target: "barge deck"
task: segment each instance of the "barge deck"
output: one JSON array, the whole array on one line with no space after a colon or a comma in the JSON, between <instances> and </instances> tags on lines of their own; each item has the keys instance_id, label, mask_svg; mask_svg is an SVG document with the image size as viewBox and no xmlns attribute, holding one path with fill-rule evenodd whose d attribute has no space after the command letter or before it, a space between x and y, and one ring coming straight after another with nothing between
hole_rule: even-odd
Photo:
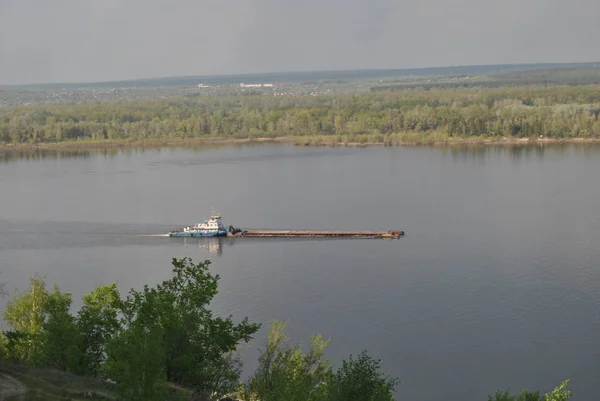
<instances>
[{"instance_id":1,"label":"barge deck","mask_svg":"<svg viewBox=\"0 0 600 401\"><path fill-rule=\"evenodd\" d=\"M321 230L248 230L230 229L227 235L230 237L269 238L267 237L283 238L345 238L368 239L398 239L404 235L403 231L396 230L384 231L355 231Z\"/></svg>"}]
</instances>

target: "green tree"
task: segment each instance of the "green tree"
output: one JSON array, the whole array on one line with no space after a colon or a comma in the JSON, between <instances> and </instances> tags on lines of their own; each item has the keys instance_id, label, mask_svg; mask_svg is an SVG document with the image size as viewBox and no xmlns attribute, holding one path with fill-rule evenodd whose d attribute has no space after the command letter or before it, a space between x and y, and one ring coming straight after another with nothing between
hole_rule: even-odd
<instances>
[{"instance_id":1,"label":"green tree","mask_svg":"<svg viewBox=\"0 0 600 401\"><path fill-rule=\"evenodd\" d=\"M5 311L3 315L5 321L16 331L31 332L39 332L44 320L44 306L49 296L44 278L37 276L30 278L30 283L29 290L21 295L16 294L14 298L7 304Z\"/></svg>"},{"instance_id":2,"label":"green tree","mask_svg":"<svg viewBox=\"0 0 600 401\"><path fill-rule=\"evenodd\" d=\"M230 317L226 318L214 317L212 312L208 307L217 292L219 277L209 272L210 260L195 264L190 258L174 259L172 260L173 268L173 277L158 285L148 292L148 296L154 299L158 307L158 319L164 331L163 341L168 380L194 388L201 397L217 397L209 384L215 382L213 373L219 372L223 365L222 356L235 350L240 342L248 342L260 327L260 324L250 324L246 317L237 326Z\"/></svg>"},{"instance_id":3,"label":"green tree","mask_svg":"<svg viewBox=\"0 0 600 401\"><path fill-rule=\"evenodd\" d=\"M392 401L394 392L396 387L400 383L398 379L386 376L380 371L380 360L372 358L364 351L359 354L355 361L351 354L348 361L344 360L341 367L336 372L330 383L330 400L335 401Z\"/></svg>"},{"instance_id":4,"label":"green tree","mask_svg":"<svg viewBox=\"0 0 600 401\"><path fill-rule=\"evenodd\" d=\"M568 379L564 381L551 392L545 394L545 401L566 401L570 399L572 395L572 391L567 389L570 380Z\"/></svg>"},{"instance_id":5,"label":"green tree","mask_svg":"<svg viewBox=\"0 0 600 401\"><path fill-rule=\"evenodd\" d=\"M72 301L70 293L61 293L56 285L54 291L49 294L44 306L45 319L42 325L39 340L41 344L41 364L62 370L73 369L74 362L77 357L77 349L74 341L77 336L74 317L70 315L69 310Z\"/></svg>"},{"instance_id":6,"label":"green tree","mask_svg":"<svg viewBox=\"0 0 600 401\"><path fill-rule=\"evenodd\" d=\"M228 352L217 359L210 361L200 367L200 371L198 372L198 376L203 378L203 380L199 380L195 390L196 394L209 394L215 399L220 399L234 392L238 387L243 365L241 358L234 352Z\"/></svg>"},{"instance_id":7,"label":"green tree","mask_svg":"<svg viewBox=\"0 0 600 401\"><path fill-rule=\"evenodd\" d=\"M3 332L0 331L0 360L5 359L6 359L7 355L7 349L6 351L7 342ZM6 296L6 293L4 289L5 285L5 283L0 283L0 298ZM0 132L2 131L1 128L1 124L0 127Z\"/></svg>"},{"instance_id":8,"label":"green tree","mask_svg":"<svg viewBox=\"0 0 600 401\"><path fill-rule=\"evenodd\" d=\"M283 400L302 401L321 400L325 399L327 390L326 385L331 374L331 370L328 361L323 359L323 353L330 340L323 340L322 335L315 335L311 337L307 353L302 352L301 344L292 345L289 338L284 332L288 322L273 321L269 329L265 345L259 357L257 368L245 387L245 398L253 398L263 401L274 401Z\"/></svg>"},{"instance_id":9,"label":"green tree","mask_svg":"<svg viewBox=\"0 0 600 401\"><path fill-rule=\"evenodd\" d=\"M74 323L74 318L70 315L71 297L70 293L62 293L56 284L51 292L47 290L44 278L36 276L30 279L29 290L22 294L18 294L7 304L3 317L12 330L5 332L5 353L9 360L25 362L34 365L43 365L65 370L71 367L76 354L75 339L77 334Z\"/></svg>"},{"instance_id":10,"label":"green tree","mask_svg":"<svg viewBox=\"0 0 600 401\"><path fill-rule=\"evenodd\" d=\"M116 382L118 393L125 399L133 401L154 400L163 400L168 391L163 346L163 331L158 320L158 306L145 296L147 292L136 292L132 290L132 293L125 302L124 309L127 326L112 340L106 345L107 361L101 368L101 372Z\"/></svg>"},{"instance_id":11,"label":"green tree","mask_svg":"<svg viewBox=\"0 0 600 401\"><path fill-rule=\"evenodd\" d=\"M122 306L123 320L121 333L112 340L107 348L108 360L103 370L124 389L128 389L137 382L137 395L141 396L157 390L143 385L149 375L155 377L153 383L160 387L168 381L194 389L197 395L206 398L216 398L228 390L224 384L235 382L239 376L238 365L226 357L235 350L241 341L249 341L261 325L248 323L247 317L240 324L235 324L231 317L226 318L214 317L208 306L217 293L218 275L212 275L209 270L210 261L195 264L189 258L175 259L171 260L173 265L173 277L151 288L145 286L140 292L132 289Z\"/></svg>"},{"instance_id":12,"label":"green tree","mask_svg":"<svg viewBox=\"0 0 600 401\"><path fill-rule=\"evenodd\" d=\"M7 348L8 344L6 337L3 331L0 331L0 361L5 360L8 358L8 352Z\"/></svg>"},{"instance_id":13,"label":"green tree","mask_svg":"<svg viewBox=\"0 0 600 401\"><path fill-rule=\"evenodd\" d=\"M567 380L563 382L549 393L547 393L542 397L539 391L532 392L524 390L516 395L512 395L507 391L501 391L499 390L493 395L488 396L488 401L568 401L573 393L566 388L570 380Z\"/></svg>"},{"instance_id":14,"label":"green tree","mask_svg":"<svg viewBox=\"0 0 600 401\"><path fill-rule=\"evenodd\" d=\"M531 392L524 390L517 395L512 395L507 391L498 391L492 396L488 396L488 401L542 401L542 397L539 392L540 391Z\"/></svg>"},{"instance_id":15,"label":"green tree","mask_svg":"<svg viewBox=\"0 0 600 401\"><path fill-rule=\"evenodd\" d=\"M493 396L491 395L488 396L488 401L515 401L516 397L512 395L507 391L503 391L497 390L495 394Z\"/></svg>"},{"instance_id":16,"label":"green tree","mask_svg":"<svg viewBox=\"0 0 600 401\"><path fill-rule=\"evenodd\" d=\"M28 291L20 295L17 293L12 300L9 301L3 315L5 322L13 329L4 333L7 341L6 349L9 359L16 361L21 361L37 365L40 361L42 344L40 336L41 331L46 315L46 304L51 294L47 291L44 278L37 275L30 279L30 285Z\"/></svg>"},{"instance_id":17,"label":"green tree","mask_svg":"<svg viewBox=\"0 0 600 401\"><path fill-rule=\"evenodd\" d=\"M122 304L119 292L116 287L116 282L109 285L99 285L91 292L83 296L83 305L78 313L76 324L78 334L77 343L79 350L79 359L76 369L77 373L83 373L98 376L100 366L104 362L106 355L106 345L118 332L121 327L121 323L117 315L122 308Z\"/></svg>"}]
</instances>

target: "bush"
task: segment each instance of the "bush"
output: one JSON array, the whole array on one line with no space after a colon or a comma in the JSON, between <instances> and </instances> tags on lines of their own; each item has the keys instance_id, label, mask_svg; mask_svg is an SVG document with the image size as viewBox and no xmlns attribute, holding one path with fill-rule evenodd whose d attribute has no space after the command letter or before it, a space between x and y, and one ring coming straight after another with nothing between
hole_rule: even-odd
<instances>
[{"instance_id":1,"label":"bush","mask_svg":"<svg viewBox=\"0 0 600 401\"><path fill-rule=\"evenodd\" d=\"M355 361L351 354L348 361L343 361L342 366L332 378L330 385L330 401L392 401L396 386L400 384L399 380L395 378L385 376L380 370L380 360L372 358L364 351L359 354Z\"/></svg>"},{"instance_id":2,"label":"bush","mask_svg":"<svg viewBox=\"0 0 600 401\"><path fill-rule=\"evenodd\" d=\"M498 390L493 396L488 396L488 401L565 401L569 400L572 394L571 391L566 389L569 382L569 379L563 382L550 393L546 393L544 397L540 395L539 391L531 392L524 390L517 395L512 395L507 391L502 391Z\"/></svg>"},{"instance_id":3,"label":"bush","mask_svg":"<svg viewBox=\"0 0 600 401\"><path fill-rule=\"evenodd\" d=\"M348 361L343 361L341 366L335 373L331 368L329 362L322 357L329 340L324 340L320 334L312 336L306 353L302 351L301 344L292 345L284 332L287 323L275 321L270 327L264 349L261 352L257 369L244 388L242 399L247 400L274 401L284 400L313 401L392 401L395 388L400 382L396 379L384 376L380 369L380 361L372 358L364 350L355 361L351 355Z\"/></svg>"}]
</instances>

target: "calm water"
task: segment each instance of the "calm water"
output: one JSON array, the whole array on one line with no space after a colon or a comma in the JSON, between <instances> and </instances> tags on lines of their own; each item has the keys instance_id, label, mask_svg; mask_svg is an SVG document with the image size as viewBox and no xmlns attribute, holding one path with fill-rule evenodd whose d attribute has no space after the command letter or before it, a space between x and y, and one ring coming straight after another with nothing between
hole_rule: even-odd
<instances>
[{"instance_id":1,"label":"calm water","mask_svg":"<svg viewBox=\"0 0 600 401\"><path fill-rule=\"evenodd\" d=\"M9 290L26 287L28 278L38 272L74 295L76 309L82 296L98 282L118 281L122 292L169 277L171 257L191 256L194 260L212 259L212 268L222 276L220 294L213 304L216 312L268 323L274 319L289 319L289 333L294 341L306 341L313 332L333 338L327 356L335 363L364 349L381 358L384 370L402 379L397 396L404 400L483 400L497 389L550 389L570 377L576 400L593 400L600 390L600 146L433 148L300 148L284 145L247 145L216 148L0 155L0 278ZM402 229L407 235L400 240L189 240L142 236L159 233L206 217L214 205L223 215L224 223L246 228ZM263 331L244 353L247 371L253 370Z\"/></svg>"}]
</instances>

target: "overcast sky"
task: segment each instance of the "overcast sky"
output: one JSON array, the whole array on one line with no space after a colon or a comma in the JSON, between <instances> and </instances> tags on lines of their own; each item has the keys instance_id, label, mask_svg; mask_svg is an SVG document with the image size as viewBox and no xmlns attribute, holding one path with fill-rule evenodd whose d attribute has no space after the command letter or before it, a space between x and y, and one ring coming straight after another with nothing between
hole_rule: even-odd
<instances>
[{"instance_id":1,"label":"overcast sky","mask_svg":"<svg viewBox=\"0 0 600 401\"><path fill-rule=\"evenodd\" d=\"M240 0L0 0L0 84L98 81L170 76L313 70L379 68L398 68L509 63L600 61L600 1L594 0Z\"/></svg>"}]
</instances>

